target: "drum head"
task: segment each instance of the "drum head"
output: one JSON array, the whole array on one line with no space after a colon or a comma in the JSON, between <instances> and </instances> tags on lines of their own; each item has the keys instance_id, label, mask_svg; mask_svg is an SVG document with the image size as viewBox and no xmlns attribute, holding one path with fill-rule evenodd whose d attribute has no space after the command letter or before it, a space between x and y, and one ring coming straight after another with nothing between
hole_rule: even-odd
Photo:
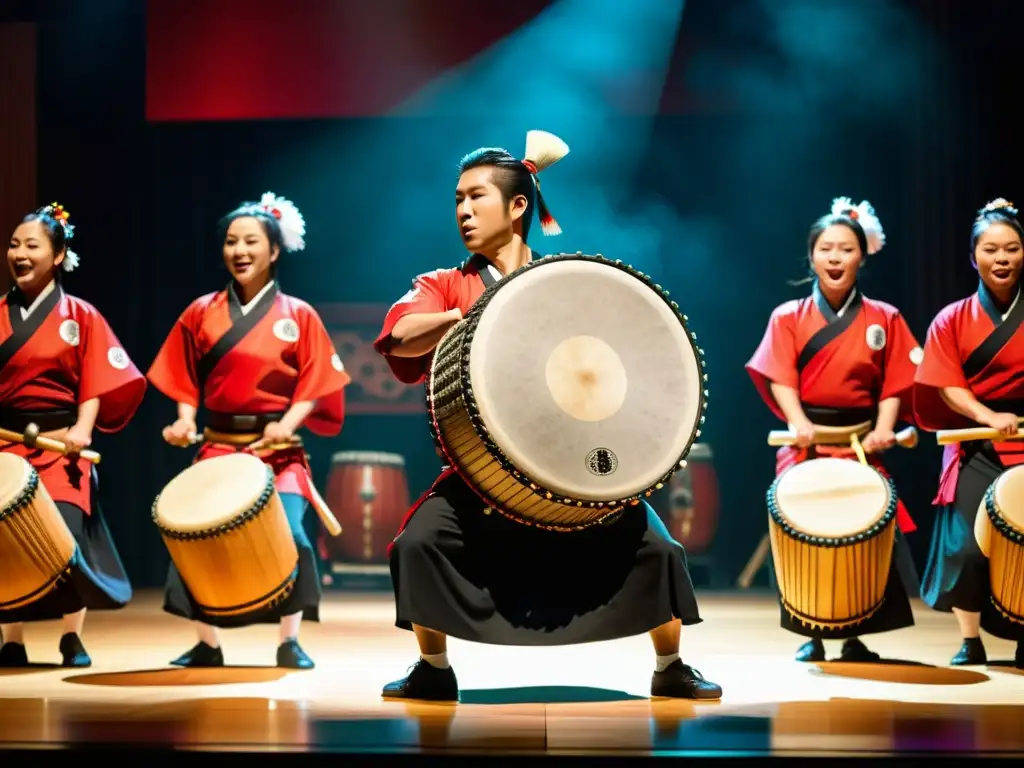
<instances>
[{"instance_id":1,"label":"drum head","mask_svg":"<svg viewBox=\"0 0 1024 768\"><path fill-rule=\"evenodd\" d=\"M890 494L887 482L876 470L852 460L829 457L809 460L788 468L778 479L775 493L779 513L795 529L807 535L828 538L839 538L855 535L868 530L881 520L889 506Z\"/></svg>"},{"instance_id":2,"label":"drum head","mask_svg":"<svg viewBox=\"0 0 1024 768\"><path fill-rule=\"evenodd\" d=\"M994 482L994 501L1002 519L1013 528L1019 532L1024 533L1024 466L1014 466L1004 471ZM982 508L984 511L984 500Z\"/></svg>"},{"instance_id":3,"label":"drum head","mask_svg":"<svg viewBox=\"0 0 1024 768\"><path fill-rule=\"evenodd\" d=\"M517 275L495 293L481 314L473 338L470 355L470 378L479 413L494 442L523 474L546 489L574 500L603 501L622 499L649 489L677 464L692 443L702 410L702 372L695 346L684 325L663 297L637 278L607 262L589 257L542 263Z\"/></svg>"},{"instance_id":4,"label":"drum head","mask_svg":"<svg viewBox=\"0 0 1024 768\"><path fill-rule=\"evenodd\" d=\"M22 457L13 453L3 452L0 456L0 510L5 509L24 489L33 470L29 462Z\"/></svg>"},{"instance_id":5,"label":"drum head","mask_svg":"<svg viewBox=\"0 0 1024 768\"><path fill-rule=\"evenodd\" d=\"M254 506L267 487L268 466L251 454L237 453L204 460L190 466L169 482L160 495L156 507L156 520L162 527L183 533L204 531L230 522Z\"/></svg>"},{"instance_id":6,"label":"drum head","mask_svg":"<svg viewBox=\"0 0 1024 768\"><path fill-rule=\"evenodd\" d=\"M405 461L402 455L393 453L369 451L343 451L332 454L332 464L378 465L398 467L404 467Z\"/></svg>"}]
</instances>

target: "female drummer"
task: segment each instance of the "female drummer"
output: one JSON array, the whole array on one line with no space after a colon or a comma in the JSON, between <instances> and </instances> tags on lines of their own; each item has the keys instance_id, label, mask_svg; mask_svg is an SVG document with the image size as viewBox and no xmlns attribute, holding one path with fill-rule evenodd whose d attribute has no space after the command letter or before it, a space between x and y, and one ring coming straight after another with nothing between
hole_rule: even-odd
<instances>
[{"instance_id":1,"label":"female drummer","mask_svg":"<svg viewBox=\"0 0 1024 768\"><path fill-rule=\"evenodd\" d=\"M11 235L6 261L15 285L0 301L0 428L20 434L35 423L41 435L65 443L67 455L0 440L0 450L20 455L31 463L76 541L76 551L69 571L54 591L23 607L0 611L3 644L0 648L0 667L28 665L22 622L62 619L62 633L59 645L63 666L88 667L92 662L80 638L87 609L112 610L125 606L133 592L98 504L96 468L79 454L91 444L94 429L113 434L127 425L143 399L146 383L102 315L92 305L63 291L61 273L71 271L80 263L77 255L67 247L75 231L65 208L55 202L27 215Z\"/></svg>"},{"instance_id":2,"label":"female drummer","mask_svg":"<svg viewBox=\"0 0 1024 768\"><path fill-rule=\"evenodd\" d=\"M1015 206L1000 197L981 208L974 221L970 238L971 262L980 277L977 292L942 309L928 329L923 359L915 376L914 407L918 424L930 431L986 426L1006 435L1016 434L1024 409L1024 341L1018 331L1024 318L1024 302L1019 301L1024 235ZM936 610L956 615L964 643L951 660L952 665L986 664L987 656L978 628L1001 638L1016 641L1015 665L1024 669L1024 626L1008 621L992 606L988 562L979 550L974 534L974 520L986 490L1005 468L1024 463L1024 443L1017 441L976 441L946 446L939 490L935 500L937 515L922 585L922 600Z\"/></svg>"},{"instance_id":3,"label":"female drummer","mask_svg":"<svg viewBox=\"0 0 1024 768\"><path fill-rule=\"evenodd\" d=\"M773 311L761 343L746 367L761 397L774 415L788 423L797 436L797 444L777 451L776 476L792 465L816 456L838 456L857 460L853 449L814 446L816 426L840 427L873 421L873 429L861 440L865 453L871 453L871 465L885 473L877 453L894 445L897 420L910 417L910 395L920 350L910 330L896 307L864 297L856 282L867 255L875 255L884 245L885 235L871 205L866 201L856 205L848 198L835 199L830 213L817 220L809 229L808 250L813 283L811 296L782 304ZM916 528L901 502L897 510L898 531L893 559L900 578L890 571L883 605L873 617L852 629L827 630L807 628L781 609L782 627L810 639L795 654L798 661L816 662L825 660L823 638L844 639L840 661L873 661L880 657L867 649L857 636L899 629L914 624L907 593L917 593L917 578L910 553L903 536Z\"/></svg>"},{"instance_id":4,"label":"female drummer","mask_svg":"<svg viewBox=\"0 0 1024 768\"><path fill-rule=\"evenodd\" d=\"M321 437L338 435L344 421L344 388L350 380L316 311L308 304L279 290L275 272L282 250L292 252L304 249L305 224L302 215L291 202L267 192L259 202L243 204L224 218L223 259L232 279L225 289L198 298L180 315L147 374L153 386L177 403L178 419L162 431L169 444L184 447L195 442L199 404L206 407L206 438L195 459L199 461L238 451L252 452L271 466L300 557L296 586L285 601L258 614L228 618L208 616L198 607L171 562L163 608L169 613L197 621L199 644L171 663L181 666L223 666L224 658L215 627L230 628L259 623L279 623L278 667L312 669L313 663L297 642L301 620L319 621L320 584L314 550L302 525L308 507L318 499L302 445L271 452L269 446L287 444L302 425ZM239 436L253 435L251 443Z\"/></svg>"}]
</instances>

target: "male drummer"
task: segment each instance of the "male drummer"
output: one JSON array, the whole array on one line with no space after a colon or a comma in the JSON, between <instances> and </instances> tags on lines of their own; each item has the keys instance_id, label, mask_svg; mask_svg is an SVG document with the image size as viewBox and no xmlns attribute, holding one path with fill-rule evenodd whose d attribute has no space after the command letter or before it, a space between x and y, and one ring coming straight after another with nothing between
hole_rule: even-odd
<instances>
[{"instance_id":1,"label":"male drummer","mask_svg":"<svg viewBox=\"0 0 1024 768\"><path fill-rule=\"evenodd\" d=\"M679 658L681 626L701 622L683 551L647 503L631 508L614 521L575 533L556 533L520 524L487 509L479 497L451 468L445 468L428 493L412 507L390 550L390 566L396 602L397 626L415 632L421 655L407 677L384 686L383 697L447 701L459 700L458 682L447 656L446 636L499 645L564 645L615 639L649 632L657 655L650 695L694 699L719 699L723 690ZM440 269L415 278L412 289L390 309L375 345L399 380L411 384L422 382L429 370L432 352L446 331L461 319L486 288L536 257L527 242L535 205L545 234L561 232L542 199L537 174L569 152L567 145L550 133L531 131L527 136L525 158L520 161L503 149L481 148L463 157L455 196L457 223L470 257L460 268Z\"/></svg>"}]
</instances>

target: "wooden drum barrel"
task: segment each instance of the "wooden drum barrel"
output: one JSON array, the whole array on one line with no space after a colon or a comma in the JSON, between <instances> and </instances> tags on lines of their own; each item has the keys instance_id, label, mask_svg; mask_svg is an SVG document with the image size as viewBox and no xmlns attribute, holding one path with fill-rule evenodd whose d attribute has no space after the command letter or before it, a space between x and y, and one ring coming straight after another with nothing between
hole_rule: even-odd
<instances>
[{"instance_id":1,"label":"wooden drum barrel","mask_svg":"<svg viewBox=\"0 0 1024 768\"><path fill-rule=\"evenodd\" d=\"M237 453L204 460L191 465L168 483L153 504L153 518L185 585L201 608L210 615L231 616L259 612L286 598L294 587L298 566L298 553L282 502L276 490L273 469L251 454Z\"/></svg>"},{"instance_id":2,"label":"wooden drum barrel","mask_svg":"<svg viewBox=\"0 0 1024 768\"><path fill-rule=\"evenodd\" d=\"M396 535L400 524L410 506L410 495L403 456L393 453L364 451L346 451L334 453L326 493L326 501L343 527L345 534L337 537L326 537L324 542L330 559L335 562L358 563L387 563L387 545Z\"/></svg>"},{"instance_id":3,"label":"wooden drum barrel","mask_svg":"<svg viewBox=\"0 0 1024 768\"><path fill-rule=\"evenodd\" d=\"M431 426L441 452L489 507L520 523L558 531L577 531L611 519L667 483L699 435L707 400L702 355L676 304L644 275L617 261L577 253L548 256L530 263L491 286L439 343L432 363L427 390Z\"/></svg>"},{"instance_id":4,"label":"wooden drum barrel","mask_svg":"<svg viewBox=\"0 0 1024 768\"><path fill-rule=\"evenodd\" d=\"M2 452L0 456L0 610L10 610L28 605L43 597L56 587L72 561L77 547L74 537L36 471L26 459L13 453Z\"/></svg>"},{"instance_id":5,"label":"wooden drum barrel","mask_svg":"<svg viewBox=\"0 0 1024 768\"><path fill-rule=\"evenodd\" d=\"M975 521L975 536L980 550L989 560L989 568L992 603L1005 618L1017 624L1024 624L1024 466L1018 465L1005 470L989 487L979 507Z\"/></svg>"}]
</instances>

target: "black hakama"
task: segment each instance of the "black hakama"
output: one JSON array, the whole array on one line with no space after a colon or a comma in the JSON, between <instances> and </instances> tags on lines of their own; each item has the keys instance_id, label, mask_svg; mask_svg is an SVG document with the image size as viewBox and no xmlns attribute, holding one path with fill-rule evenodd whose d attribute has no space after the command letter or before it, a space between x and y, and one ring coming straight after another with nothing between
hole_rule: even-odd
<instances>
[{"instance_id":1,"label":"black hakama","mask_svg":"<svg viewBox=\"0 0 1024 768\"><path fill-rule=\"evenodd\" d=\"M992 601L988 559L981 553L974 535L974 526L979 507L989 487L1005 469L991 443L964 443L965 455L961 462L953 504L938 506L928 559L922 583L922 600L937 611L951 613L954 607L970 612L981 613L981 627L988 633L1004 640L1024 641L1024 626L1009 621L996 609Z\"/></svg>"},{"instance_id":2,"label":"black hakama","mask_svg":"<svg viewBox=\"0 0 1024 768\"><path fill-rule=\"evenodd\" d=\"M291 592L283 600L259 612L237 616L213 616L206 613L196 602L183 582L172 560L170 564L165 591L164 611L174 615L224 629L261 624L278 623L281 618L301 612L304 621L319 622L319 606L321 595L321 587L317 564L317 556L304 527L304 519L310 505L302 495L282 492L280 496L298 552L297 577Z\"/></svg>"},{"instance_id":3,"label":"black hakama","mask_svg":"<svg viewBox=\"0 0 1024 768\"><path fill-rule=\"evenodd\" d=\"M613 522L572 533L545 531L513 521L496 512L484 514L485 504L457 474L441 480L413 515L395 542L389 562L396 602L396 626L409 630L414 624L468 641L504 645L554 646L609 640L646 633L678 617L686 626L701 623L682 545L673 540L661 520L646 503L629 509Z\"/></svg>"},{"instance_id":4,"label":"black hakama","mask_svg":"<svg viewBox=\"0 0 1024 768\"><path fill-rule=\"evenodd\" d=\"M91 610L116 610L124 607L132 598L132 588L97 500L98 488L96 468L92 472L92 512L88 515L77 505L60 501L54 502L76 542L76 549L69 568L58 583L57 587L38 600L25 606L9 610L0 610L0 623L11 623L53 620L85 608Z\"/></svg>"}]
</instances>

